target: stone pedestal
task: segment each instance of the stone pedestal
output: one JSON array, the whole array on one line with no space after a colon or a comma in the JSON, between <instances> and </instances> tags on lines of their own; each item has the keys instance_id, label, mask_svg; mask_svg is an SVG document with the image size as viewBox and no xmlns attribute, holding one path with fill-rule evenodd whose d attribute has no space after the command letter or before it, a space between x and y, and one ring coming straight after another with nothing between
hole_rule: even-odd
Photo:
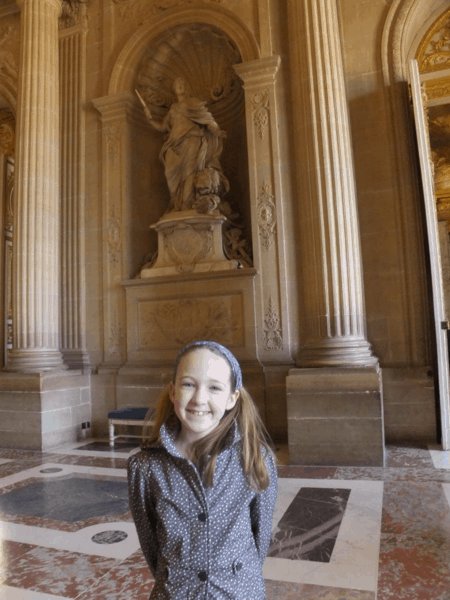
<instances>
[{"instance_id":1,"label":"stone pedestal","mask_svg":"<svg viewBox=\"0 0 450 600\"><path fill-rule=\"evenodd\" d=\"M146 278L167 275L176 275L182 273L191 273L228 270L238 268L238 262L234 260L227 260L223 251L222 225L226 221L226 217L220 214L203 215L194 210L169 213L164 216L155 224L150 227L158 233L158 256L155 264L150 268L144 268L141 272L141 277Z\"/></svg>"},{"instance_id":2,"label":"stone pedestal","mask_svg":"<svg viewBox=\"0 0 450 600\"><path fill-rule=\"evenodd\" d=\"M82 375L80 371L71 370L58 373L0 373L0 446L5 447L43 451L83 439L81 423L91 421L90 375Z\"/></svg>"},{"instance_id":3,"label":"stone pedestal","mask_svg":"<svg viewBox=\"0 0 450 600\"><path fill-rule=\"evenodd\" d=\"M384 439L383 406L381 379L381 370L377 367L355 368L292 369L287 379L288 442L289 446L289 465L376 466L384 466Z\"/></svg>"}]
</instances>

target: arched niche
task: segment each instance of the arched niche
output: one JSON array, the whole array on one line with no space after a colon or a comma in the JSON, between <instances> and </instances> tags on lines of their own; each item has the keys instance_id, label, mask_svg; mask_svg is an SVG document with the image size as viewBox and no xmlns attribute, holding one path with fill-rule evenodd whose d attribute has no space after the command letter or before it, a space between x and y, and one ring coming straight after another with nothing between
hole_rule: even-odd
<instances>
[{"instance_id":1,"label":"arched niche","mask_svg":"<svg viewBox=\"0 0 450 600\"><path fill-rule=\"evenodd\" d=\"M230 183L230 191L224 199L229 204L232 215L239 215L237 222L242 226L243 236L247 241L246 248L251 248L252 235L245 102L242 80L233 69L233 64L252 64L259 59L259 48L251 32L234 14L221 7L209 8L179 7L156 22L148 21L130 38L120 53L112 70L108 96L93 102L102 115L105 147L109 158L113 159L115 170L121 169L123 177L114 187L122 187L121 200L107 210L110 214L108 221L111 227L111 246L121 246L124 268L123 279L134 278L142 266L156 250L156 235L148 227L159 220L168 205L169 195L162 166L158 157L165 138L148 124L134 90L141 87L139 78L149 54L155 53L165 65L163 72L164 102L156 104L147 96L152 112L158 120L162 119L174 97L170 85L177 76L186 76L186 65L189 71L202 70L201 57L192 53L188 47L185 53L179 51L190 32L197 48L202 46L202 31L210 31L209 42L215 35L219 46L227 43L235 49L235 59L226 65L235 89L226 98L207 96L194 78L188 76L193 95L207 102L208 108L227 135L221 160L223 170ZM202 54L210 77L216 73L210 60L216 50L212 47ZM194 64L192 70L185 62L190 60ZM176 58L170 54L177 55L181 65L176 66ZM108 203L114 199L108 193ZM209 81L212 90L215 82ZM169 56L163 54L169 49Z\"/></svg>"}]
</instances>

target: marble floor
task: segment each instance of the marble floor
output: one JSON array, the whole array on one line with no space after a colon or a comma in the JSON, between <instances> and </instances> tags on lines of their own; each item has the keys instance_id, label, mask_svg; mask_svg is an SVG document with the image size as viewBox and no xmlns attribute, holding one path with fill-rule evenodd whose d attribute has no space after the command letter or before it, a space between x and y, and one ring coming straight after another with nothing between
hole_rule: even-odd
<instances>
[{"instance_id":1,"label":"marble floor","mask_svg":"<svg viewBox=\"0 0 450 600\"><path fill-rule=\"evenodd\" d=\"M450 452L444 452L436 445L405 445L388 445L385 468L315 467L288 466L287 446L277 447L279 488L273 521L272 540L263 568L267 600L450 600ZM137 450L138 441L118 439L112 451L106 440L89 440L44 453L0 448L0 598L8 600L148 600L153 581L140 549L135 528L128 509L125 462Z\"/></svg>"}]
</instances>

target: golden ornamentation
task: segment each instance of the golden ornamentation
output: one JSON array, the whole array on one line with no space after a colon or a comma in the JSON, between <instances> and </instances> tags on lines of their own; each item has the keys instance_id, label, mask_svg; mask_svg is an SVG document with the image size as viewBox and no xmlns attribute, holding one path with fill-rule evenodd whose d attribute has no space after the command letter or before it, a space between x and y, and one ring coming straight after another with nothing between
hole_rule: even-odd
<instances>
[{"instance_id":1,"label":"golden ornamentation","mask_svg":"<svg viewBox=\"0 0 450 600\"><path fill-rule=\"evenodd\" d=\"M274 197L272 193L271 186L265 178L260 189L261 192L258 198L259 203L257 209L259 232L262 239L262 244L267 251L273 246L276 223L276 208L273 201Z\"/></svg>"},{"instance_id":2,"label":"golden ornamentation","mask_svg":"<svg viewBox=\"0 0 450 600\"><path fill-rule=\"evenodd\" d=\"M429 28L417 50L416 57L419 67L421 73L433 72L445 69L450 66L450 10L448 10L438 18Z\"/></svg>"},{"instance_id":3,"label":"golden ornamentation","mask_svg":"<svg viewBox=\"0 0 450 600\"><path fill-rule=\"evenodd\" d=\"M277 313L273 305L272 297L269 296L268 311L264 320L265 327L264 328L264 335L263 346L265 350L283 351L283 341L281 328L279 327L280 321Z\"/></svg>"},{"instance_id":4,"label":"golden ornamentation","mask_svg":"<svg viewBox=\"0 0 450 600\"><path fill-rule=\"evenodd\" d=\"M435 79L424 82L426 86L426 92L429 100L450 96L450 77L445 77L443 78Z\"/></svg>"}]
</instances>

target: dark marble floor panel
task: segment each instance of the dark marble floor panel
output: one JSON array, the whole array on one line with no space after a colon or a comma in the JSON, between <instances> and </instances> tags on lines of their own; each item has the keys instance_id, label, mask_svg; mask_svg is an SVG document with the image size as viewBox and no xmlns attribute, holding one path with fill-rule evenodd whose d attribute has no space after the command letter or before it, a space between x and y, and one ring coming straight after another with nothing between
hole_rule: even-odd
<instances>
[{"instance_id":1,"label":"dark marble floor panel","mask_svg":"<svg viewBox=\"0 0 450 600\"><path fill-rule=\"evenodd\" d=\"M283 558L293 560L324 562L328 563L330 560L350 493L350 489L324 488L301 488L278 523L277 532L273 535L267 556L274 558Z\"/></svg>"},{"instance_id":2,"label":"dark marble floor panel","mask_svg":"<svg viewBox=\"0 0 450 600\"><path fill-rule=\"evenodd\" d=\"M116 452L123 452L128 453L132 450L139 448L140 444L140 440L132 442L133 441L128 441L120 442L116 441L112 447L108 442L97 441L87 444L75 447L74 450L89 451Z\"/></svg>"}]
</instances>

